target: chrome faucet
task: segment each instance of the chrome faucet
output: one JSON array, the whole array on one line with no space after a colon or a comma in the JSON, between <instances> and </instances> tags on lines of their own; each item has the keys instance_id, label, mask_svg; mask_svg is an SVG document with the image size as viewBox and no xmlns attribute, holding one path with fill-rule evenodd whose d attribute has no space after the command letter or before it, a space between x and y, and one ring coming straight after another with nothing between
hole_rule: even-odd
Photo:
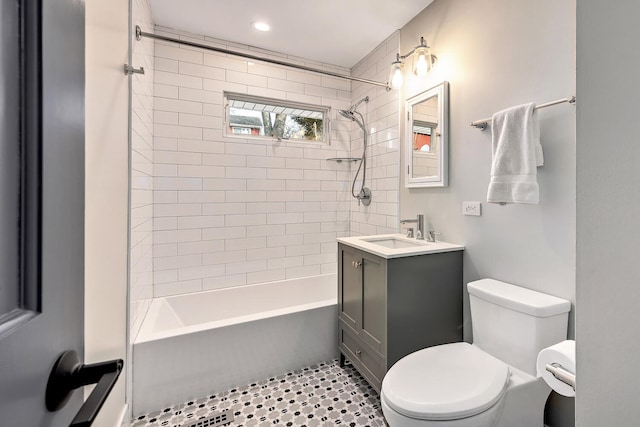
<instances>
[{"instance_id":1,"label":"chrome faucet","mask_svg":"<svg viewBox=\"0 0 640 427\"><path fill-rule=\"evenodd\" d=\"M415 238L419 240L424 240L424 215L422 214L418 214L416 219L410 219L400 220L400 224L415 223L417 224L417 230ZM409 236L407 237L411 237L413 236Z\"/></svg>"},{"instance_id":2,"label":"chrome faucet","mask_svg":"<svg viewBox=\"0 0 640 427\"><path fill-rule=\"evenodd\" d=\"M441 235L441 233L431 230L427 232L427 241L430 242L436 242L436 236Z\"/></svg>"}]
</instances>

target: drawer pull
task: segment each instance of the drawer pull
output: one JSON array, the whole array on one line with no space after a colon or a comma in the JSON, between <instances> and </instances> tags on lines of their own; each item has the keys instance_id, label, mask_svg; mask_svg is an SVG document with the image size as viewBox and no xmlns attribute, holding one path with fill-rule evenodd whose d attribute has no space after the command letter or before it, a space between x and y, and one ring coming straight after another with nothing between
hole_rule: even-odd
<instances>
[{"instance_id":1,"label":"drawer pull","mask_svg":"<svg viewBox=\"0 0 640 427\"><path fill-rule=\"evenodd\" d=\"M360 268L362 266L362 262L358 261L354 261L354 264L355 268Z\"/></svg>"},{"instance_id":2,"label":"drawer pull","mask_svg":"<svg viewBox=\"0 0 640 427\"><path fill-rule=\"evenodd\" d=\"M355 352L356 356L361 356L362 352L363 351L358 350Z\"/></svg>"}]
</instances>

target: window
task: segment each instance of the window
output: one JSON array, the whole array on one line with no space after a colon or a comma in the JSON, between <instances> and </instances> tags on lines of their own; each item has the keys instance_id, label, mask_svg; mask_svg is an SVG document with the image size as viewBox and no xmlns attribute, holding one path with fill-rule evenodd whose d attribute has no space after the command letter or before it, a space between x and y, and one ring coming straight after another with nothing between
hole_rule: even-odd
<instances>
[{"instance_id":1,"label":"window","mask_svg":"<svg viewBox=\"0 0 640 427\"><path fill-rule=\"evenodd\" d=\"M417 120L413 120L413 151L432 152L432 137L436 124Z\"/></svg>"},{"instance_id":2,"label":"window","mask_svg":"<svg viewBox=\"0 0 640 427\"><path fill-rule=\"evenodd\" d=\"M265 98L241 94L225 93L225 127L227 136L241 136L245 138L251 137L298 141L302 142L311 141L328 143L328 122L327 118L328 108L324 107Z\"/></svg>"}]
</instances>

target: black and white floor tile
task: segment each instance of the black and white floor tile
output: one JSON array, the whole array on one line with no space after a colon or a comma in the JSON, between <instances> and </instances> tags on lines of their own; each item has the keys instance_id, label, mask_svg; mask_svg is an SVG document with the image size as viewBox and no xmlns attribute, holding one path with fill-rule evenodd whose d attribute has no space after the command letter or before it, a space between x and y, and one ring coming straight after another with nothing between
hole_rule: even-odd
<instances>
[{"instance_id":1,"label":"black and white floor tile","mask_svg":"<svg viewBox=\"0 0 640 427\"><path fill-rule=\"evenodd\" d=\"M335 360L291 372L255 383L205 397L139 416L131 421L131 427L179 427L190 426L198 421L225 410L231 410L235 419L228 425L234 427L273 426L311 427L315 426L382 427L386 426L382 413L378 394L349 363L342 369Z\"/></svg>"}]
</instances>

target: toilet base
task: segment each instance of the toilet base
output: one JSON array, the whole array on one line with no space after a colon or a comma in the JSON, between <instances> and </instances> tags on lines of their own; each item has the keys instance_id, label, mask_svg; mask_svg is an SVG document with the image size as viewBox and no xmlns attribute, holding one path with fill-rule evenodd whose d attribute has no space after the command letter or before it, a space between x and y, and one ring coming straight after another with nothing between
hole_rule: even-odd
<instances>
[{"instance_id":1,"label":"toilet base","mask_svg":"<svg viewBox=\"0 0 640 427\"><path fill-rule=\"evenodd\" d=\"M381 405L385 419L390 427L496 427L496 421L500 414L500 410L504 399L502 399L489 409L472 417L452 420L444 420L436 421L410 418L398 413L389 407L385 401L383 396L381 396Z\"/></svg>"},{"instance_id":2,"label":"toilet base","mask_svg":"<svg viewBox=\"0 0 640 427\"><path fill-rule=\"evenodd\" d=\"M544 410L545 404L551 390L547 384L541 378L537 378L511 367L511 374L508 387L503 398L486 411L471 417L453 420L427 420L410 418L395 411L388 406L383 395L381 395L381 402L383 413L387 422L390 427L527 427L542 427L544 422Z\"/></svg>"},{"instance_id":3,"label":"toilet base","mask_svg":"<svg viewBox=\"0 0 640 427\"><path fill-rule=\"evenodd\" d=\"M504 407L496 427L510 427L514 426L525 427L540 427L544 426L544 409L551 389L542 378L537 378L511 367L512 373L507 391L505 397Z\"/></svg>"}]
</instances>

